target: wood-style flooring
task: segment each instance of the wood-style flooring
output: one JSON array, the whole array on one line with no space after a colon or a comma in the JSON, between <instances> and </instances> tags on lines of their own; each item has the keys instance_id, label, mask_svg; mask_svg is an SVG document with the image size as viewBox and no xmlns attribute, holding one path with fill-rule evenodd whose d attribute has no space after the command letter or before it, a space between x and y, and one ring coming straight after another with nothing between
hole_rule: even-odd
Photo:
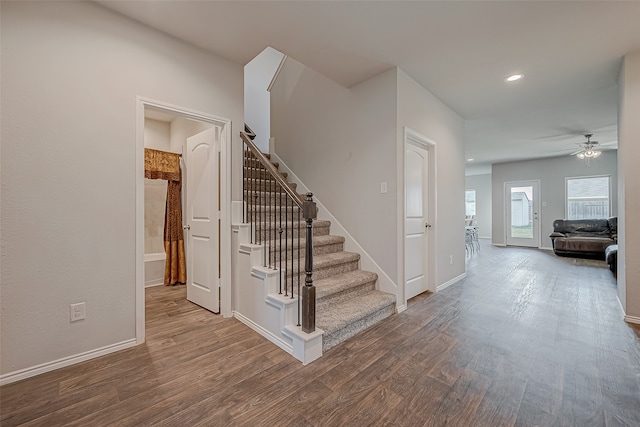
<instances>
[{"instance_id":1,"label":"wood-style flooring","mask_svg":"<svg viewBox=\"0 0 640 427\"><path fill-rule=\"evenodd\" d=\"M616 294L616 282L604 263L555 257L551 252L520 248L495 248L483 242L481 250L468 259L467 278L436 294L423 294L411 300L407 309L328 351L321 359L305 366L236 320L221 318L186 301L184 288L155 287L147 290L147 342L143 345L11 384L0 388L1 426L328 426L640 426L640 329L624 322Z\"/></svg>"}]
</instances>

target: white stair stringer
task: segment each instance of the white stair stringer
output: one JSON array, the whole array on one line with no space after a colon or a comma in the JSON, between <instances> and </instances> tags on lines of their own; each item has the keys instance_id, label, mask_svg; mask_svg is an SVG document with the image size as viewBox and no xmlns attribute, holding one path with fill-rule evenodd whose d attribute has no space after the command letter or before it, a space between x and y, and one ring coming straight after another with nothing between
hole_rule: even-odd
<instances>
[{"instance_id":1,"label":"white stair stringer","mask_svg":"<svg viewBox=\"0 0 640 427\"><path fill-rule=\"evenodd\" d=\"M236 284L234 317L260 334L305 364L309 363L318 358L322 355L322 339L324 330L316 328L315 332L309 334L302 332L301 327L297 326L297 309L298 299L278 293L278 280L280 271L261 266L263 257L264 246L239 242L248 236L247 224L233 226L237 237L234 241L234 251L237 255L235 262Z\"/></svg>"}]
</instances>

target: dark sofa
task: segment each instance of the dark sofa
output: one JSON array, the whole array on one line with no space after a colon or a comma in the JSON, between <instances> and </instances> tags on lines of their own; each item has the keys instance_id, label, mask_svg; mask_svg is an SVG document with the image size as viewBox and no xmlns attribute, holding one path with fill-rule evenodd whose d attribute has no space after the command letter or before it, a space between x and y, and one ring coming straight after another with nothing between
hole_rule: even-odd
<instances>
[{"instance_id":1,"label":"dark sofa","mask_svg":"<svg viewBox=\"0 0 640 427\"><path fill-rule=\"evenodd\" d=\"M617 217L613 217L608 219L593 219L571 220L558 219L553 222L554 232L550 236L554 253L560 256L577 257L601 259L605 260L605 250L609 246L617 243Z\"/></svg>"}]
</instances>

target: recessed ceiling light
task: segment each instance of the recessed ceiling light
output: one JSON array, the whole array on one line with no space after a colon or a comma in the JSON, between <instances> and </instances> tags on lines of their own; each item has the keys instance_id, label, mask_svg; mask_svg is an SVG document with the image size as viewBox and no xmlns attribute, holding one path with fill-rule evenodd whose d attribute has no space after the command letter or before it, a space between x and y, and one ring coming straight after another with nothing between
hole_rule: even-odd
<instances>
[{"instance_id":1,"label":"recessed ceiling light","mask_svg":"<svg viewBox=\"0 0 640 427\"><path fill-rule=\"evenodd\" d=\"M469 159L465 159L469 162L471 162L475 160L472 158L467 158Z\"/></svg>"},{"instance_id":2,"label":"recessed ceiling light","mask_svg":"<svg viewBox=\"0 0 640 427\"><path fill-rule=\"evenodd\" d=\"M508 82L513 82L521 79L525 76L522 74L514 74L510 76L504 79Z\"/></svg>"}]
</instances>

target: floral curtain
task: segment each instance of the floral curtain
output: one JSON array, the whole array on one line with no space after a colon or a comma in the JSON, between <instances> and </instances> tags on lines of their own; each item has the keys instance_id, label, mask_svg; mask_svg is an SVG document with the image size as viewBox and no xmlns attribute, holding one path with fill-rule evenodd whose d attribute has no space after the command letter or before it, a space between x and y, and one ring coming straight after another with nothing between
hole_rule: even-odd
<instances>
[{"instance_id":1,"label":"floral curtain","mask_svg":"<svg viewBox=\"0 0 640 427\"><path fill-rule=\"evenodd\" d=\"M181 181L180 162L180 154L172 153L151 149L145 148L145 178L154 179L159 179L171 181Z\"/></svg>"},{"instance_id":2,"label":"floral curtain","mask_svg":"<svg viewBox=\"0 0 640 427\"><path fill-rule=\"evenodd\" d=\"M180 158L179 154L150 149L145 149L145 177L152 179L162 179L168 181L165 213L164 244L166 256L164 285L174 285L180 283L186 283L186 264L182 223L181 190L182 184L181 179Z\"/></svg>"}]
</instances>

